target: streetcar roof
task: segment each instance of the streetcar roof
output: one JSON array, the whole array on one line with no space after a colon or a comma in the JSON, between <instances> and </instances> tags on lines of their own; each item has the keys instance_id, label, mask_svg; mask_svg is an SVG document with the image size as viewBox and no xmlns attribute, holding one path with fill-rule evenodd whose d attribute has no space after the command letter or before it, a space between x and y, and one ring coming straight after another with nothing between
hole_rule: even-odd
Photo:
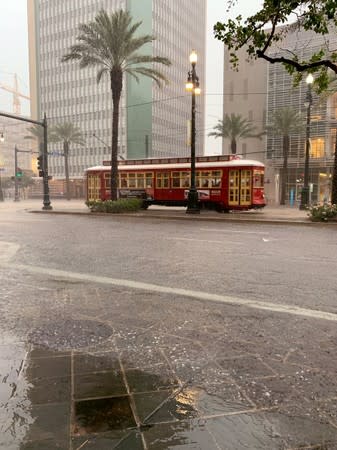
<instances>
[{"instance_id":1,"label":"streetcar roof","mask_svg":"<svg viewBox=\"0 0 337 450\"><path fill-rule=\"evenodd\" d=\"M119 171L128 171L135 170L148 171L160 169L191 169L191 162L186 163L179 163L157 164L148 164L126 165L119 165L118 168ZM196 168L213 168L230 167L247 166L264 167L264 164L258 161L252 160L245 160L239 159L237 160L225 161L203 162L196 162ZM86 169L85 171L105 171L110 170L111 166L100 165L100 166L91 167Z\"/></svg>"}]
</instances>

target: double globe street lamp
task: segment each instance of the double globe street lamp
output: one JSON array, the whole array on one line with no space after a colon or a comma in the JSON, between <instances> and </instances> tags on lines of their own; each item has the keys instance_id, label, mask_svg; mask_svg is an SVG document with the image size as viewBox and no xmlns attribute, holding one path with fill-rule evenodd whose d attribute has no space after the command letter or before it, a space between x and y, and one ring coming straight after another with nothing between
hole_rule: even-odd
<instances>
[{"instance_id":1,"label":"double globe street lamp","mask_svg":"<svg viewBox=\"0 0 337 450\"><path fill-rule=\"evenodd\" d=\"M196 95L200 95L201 91L199 85L199 79L196 73L195 69L197 61L197 53L193 49L190 55L190 62L192 66L192 70L188 71L188 76L186 86L186 90L192 93L191 125L191 138L190 142L191 146L191 175L190 188L188 194L188 200L186 214L199 214L200 212L198 197L198 193L196 187L196 176L195 165L196 157L195 153L196 133L196 125L195 121L196 117Z\"/></svg>"},{"instance_id":2,"label":"double globe street lamp","mask_svg":"<svg viewBox=\"0 0 337 450\"><path fill-rule=\"evenodd\" d=\"M309 203L309 167L310 145L310 132L311 112L312 100L313 102L312 95L312 84L314 80L312 74L309 74L306 79L307 87L306 99L303 105L307 108L306 131L306 143L305 154L304 177L304 184L301 193L301 200L299 208L300 210L304 210L308 207Z\"/></svg>"}]
</instances>

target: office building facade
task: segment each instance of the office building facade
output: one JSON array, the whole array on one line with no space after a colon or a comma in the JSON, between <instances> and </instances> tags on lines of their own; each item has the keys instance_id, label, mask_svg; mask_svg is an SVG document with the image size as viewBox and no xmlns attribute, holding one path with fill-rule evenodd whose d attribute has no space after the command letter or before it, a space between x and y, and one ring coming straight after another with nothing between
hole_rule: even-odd
<instances>
[{"instance_id":1,"label":"office building facade","mask_svg":"<svg viewBox=\"0 0 337 450\"><path fill-rule=\"evenodd\" d=\"M241 114L259 128L272 123L274 113L283 108L290 108L301 114L303 125L298 132L290 134L290 148L288 162L287 203L293 206L299 205L301 192L304 182L304 169L306 142L306 123L308 110L306 104L308 89L305 79L297 85L281 64L270 64L263 60L245 61L246 53L241 50L239 74L229 69L229 64L225 65L224 86L224 112ZM322 99L312 91L312 103L310 117L310 150L309 173L310 203L328 200L331 194L331 181L336 137L337 119L337 94L332 93L327 99ZM261 142L254 139L242 140L238 153L251 158L260 160L266 164L265 190L269 204L279 204L283 162L283 140L281 136L268 131ZM310 32L298 31L288 34L282 42L282 48L298 54L300 58L309 59L312 53L328 43L334 49L337 43L337 34L332 31L327 40ZM285 50L272 48L269 54L281 56ZM225 61L228 56L225 50ZM224 151L228 152L225 146Z\"/></svg>"},{"instance_id":2,"label":"office building facade","mask_svg":"<svg viewBox=\"0 0 337 450\"><path fill-rule=\"evenodd\" d=\"M69 160L71 177L82 176L86 168L110 159L110 152L112 125L112 103L109 78L102 78L100 85L96 83L97 68L80 69L77 62L61 63L61 58L76 41L78 24L90 22L102 8L110 12L120 9L129 10L134 22L143 21L138 33L155 35L156 40L144 51L169 58L173 65L169 67L157 66L169 80L169 85L159 89L152 80L141 77L139 84L129 76L125 76L120 109L119 154L124 158L188 156L187 123L191 116L191 95L185 92L186 73L190 69L189 54L195 48L199 56L197 69L202 85L205 73L206 0L196 0L193 5L177 0L76 0L28 0L29 33L30 37L31 90L35 95L32 111L39 118L45 113L51 125L71 121L82 130L86 142L85 146L72 145ZM54 145L48 149L54 154L49 159L50 173L56 177L64 176L63 158L57 155L61 150L61 145ZM204 129L204 97L198 98L197 129ZM197 145L197 153L202 154L202 140Z\"/></svg>"}]
</instances>

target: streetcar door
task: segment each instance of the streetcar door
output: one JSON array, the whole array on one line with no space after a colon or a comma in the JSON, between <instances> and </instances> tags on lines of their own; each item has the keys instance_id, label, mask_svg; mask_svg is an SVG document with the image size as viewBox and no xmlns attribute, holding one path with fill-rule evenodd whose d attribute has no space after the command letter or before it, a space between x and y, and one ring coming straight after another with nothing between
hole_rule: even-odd
<instances>
[{"instance_id":1,"label":"streetcar door","mask_svg":"<svg viewBox=\"0 0 337 450\"><path fill-rule=\"evenodd\" d=\"M240 205L246 206L251 204L251 178L252 174L251 170L242 170L241 172L240 187Z\"/></svg>"},{"instance_id":2,"label":"streetcar door","mask_svg":"<svg viewBox=\"0 0 337 450\"><path fill-rule=\"evenodd\" d=\"M230 170L229 173L229 185L228 200L228 204L231 205L239 205L240 184L240 171L238 170Z\"/></svg>"},{"instance_id":3,"label":"streetcar door","mask_svg":"<svg viewBox=\"0 0 337 450\"><path fill-rule=\"evenodd\" d=\"M92 174L88 174L88 188L87 186L88 194L88 201L91 201L100 200L100 175Z\"/></svg>"},{"instance_id":4,"label":"streetcar door","mask_svg":"<svg viewBox=\"0 0 337 450\"><path fill-rule=\"evenodd\" d=\"M228 204L231 206L247 206L251 204L251 176L252 178L251 170L229 170L229 191Z\"/></svg>"}]
</instances>

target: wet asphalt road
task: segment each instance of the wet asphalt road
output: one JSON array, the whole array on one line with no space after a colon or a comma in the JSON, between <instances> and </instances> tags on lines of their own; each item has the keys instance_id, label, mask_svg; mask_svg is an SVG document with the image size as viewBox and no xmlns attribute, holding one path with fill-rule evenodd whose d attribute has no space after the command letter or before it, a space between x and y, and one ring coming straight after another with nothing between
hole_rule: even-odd
<instances>
[{"instance_id":1,"label":"wet asphalt road","mask_svg":"<svg viewBox=\"0 0 337 450\"><path fill-rule=\"evenodd\" d=\"M273 226L265 224L207 223L198 222L192 223L157 220L153 221L120 217L37 216L21 212L0 221L1 225L0 239L18 244L20 248L13 261L20 263L84 273L151 283L206 292L295 305L327 311L336 312L337 296L336 292L337 284L335 273L337 260L337 241L335 228L315 228L296 226Z\"/></svg>"},{"instance_id":2,"label":"wet asphalt road","mask_svg":"<svg viewBox=\"0 0 337 450\"><path fill-rule=\"evenodd\" d=\"M336 267L337 259L336 228L251 224L146 220L140 218L39 215L14 210L0 215L1 315L0 367L5 367L4 361L14 361L10 378L2 368L3 388L13 384L21 389L18 399L13 391L6 401L7 415L0 413L2 447L8 449L65 448L190 449L258 449L337 448L336 316L326 320L324 313L336 313L337 295ZM82 381L83 373L106 373L106 360L112 361L107 370L117 370L126 386L122 393L130 399L133 419L111 435L103 427L98 433L75 420L84 400L112 396L117 392L86 392L87 387L97 389L97 381ZM36 380L43 380L48 391L48 377L66 384L69 376L69 389L62 398L45 398ZM52 432L47 425L33 427L40 419L43 407L45 417L61 410L60 417L67 416L66 431ZM78 354L98 360L104 354L104 370L91 362L76 369ZM14 432L8 434L8 416L19 411L24 427L15 422ZM28 396L16 378L25 372L32 394ZM65 373L52 374L55 361L65 364ZM21 411L27 399L32 403L34 414ZM156 408L168 397L174 400L164 403L164 412L156 416ZM41 348L48 364L39 365ZM135 434L125 434L125 428L136 428Z\"/></svg>"}]
</instances>

